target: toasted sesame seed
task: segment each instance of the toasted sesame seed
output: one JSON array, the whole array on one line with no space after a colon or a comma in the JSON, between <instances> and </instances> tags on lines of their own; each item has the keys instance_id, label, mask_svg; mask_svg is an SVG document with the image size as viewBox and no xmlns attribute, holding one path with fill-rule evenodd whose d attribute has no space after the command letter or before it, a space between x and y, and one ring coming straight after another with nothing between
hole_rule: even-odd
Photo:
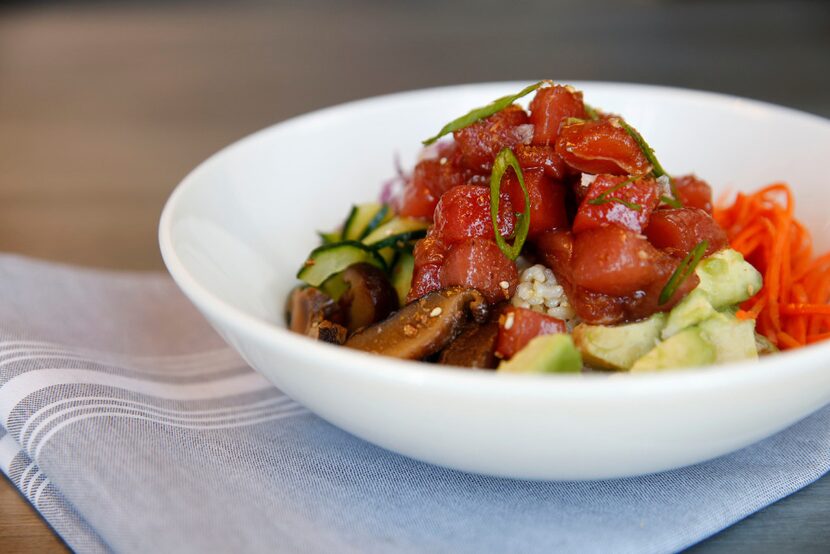
<instances>
[{"instance_id":1,"label":"toasted sesame seed","mask_svg":"<svg viewBox=\"0 0 830 554\"><path fill-rule=\"evenodd\" d=\"M413 326L408 324L404 326L403 331L405 336L410 337L414 337L417 333L417 329Z\"/></svg>"},{"instance_id":2,"label":"toasted sesame seed","mask_svg":"<svg viewBox=\"0 0 830 554\"><path fill-rule=\"evenodd\" d=\"M435 307L430 313L430 317L435 317L439 316L442 312L442 308L440 307Z\"/></svg>"},{"instance_id":3,"label":"toasted sesame seed","mask_svg":"<svg viewBox=\"0 0 830 554\"><path fill-rule=\"evenodd\" d=\"M506 290L509 288L509 284L507 281L503 280L504 281L499 282L499 287L505 290Z\"/></svg>"},{"instance_id":4,"label":"toasted sesame seed","mask_svg":"<svg viewBox=\"0 0 830 554\"><path fill-rule=\"evenodd\" d=\"M441 165L445 165L448 161L449 160L445 157L441 157L439 160L439 164Z\"/></svg>"},{"instance_id":5,"label":"toasted sesame seed","mask_svg":"<svg viewBox=\"0 0 830 554\"><path fill-rule=\"evenodd\" d=\"M513 327L515 317L513 313L509 313L506 317L504 324L504 328L505 330L509 330Z\"/></svg>"}]
</instances>

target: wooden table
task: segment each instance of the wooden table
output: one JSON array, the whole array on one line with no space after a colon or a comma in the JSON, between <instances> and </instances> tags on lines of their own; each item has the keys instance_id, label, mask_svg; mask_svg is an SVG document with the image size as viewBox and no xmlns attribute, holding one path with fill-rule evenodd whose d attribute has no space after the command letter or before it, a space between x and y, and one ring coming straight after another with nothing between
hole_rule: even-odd
<instances>
[{"instance_id":1,"label":"wooden table","mask_svg":"<svg viewBox=\"0 0 830 554\"><path fill-rule=\"evenodd\" d=\"M19 3L0 8L0 250L86 265L130 269L162 269L156 243L156 224L163 202L178 180L199 161L234 139L295 114L351 99L406 89L463 82L539 78L637 81L715 90L774 101L821 114L830 115L830 74L827 70L830 13L823 3L720 3L654 2L558 7L539 0L516 8L500 3L379 3L367 1L354 3L306 2L302 6L187 4L42 6ZM693 548L697 552L826 551L830 540L830 477L825 478ZM65 548L7 481L0 481L0 551L58 552Z\"/></svg>"}]
</instances>

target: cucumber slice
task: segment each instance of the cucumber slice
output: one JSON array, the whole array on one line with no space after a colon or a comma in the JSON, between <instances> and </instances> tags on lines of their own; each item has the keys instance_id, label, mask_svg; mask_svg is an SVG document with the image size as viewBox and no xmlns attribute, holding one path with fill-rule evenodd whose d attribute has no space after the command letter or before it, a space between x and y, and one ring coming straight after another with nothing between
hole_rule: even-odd
<instances>
[{"instance_id":1,"label":"cucumber slice","mask_svg":"<svg viewBox=\"0 0 830 554\"><path fill-rule=\"evenodd\" d=\"M418 230L414 231L410 231L397 234L391 235L378 241L368 245L372 250L380 250L388 248L393 248L397 250L403 249L409 243L420 239L426 237L426 230Z\"/></svg>"},{"instance_id":2,"label":"cucumber slice","mask_svg":"<svg viewBox=\"0 0 830 554\"><path fill-rule=\"evenodd\" d=\"M395 255L395 249L401 249L408 241L423 238L430 223L420 219L396 217L380 226L374 231L364 238L363 242L377 251L389 266Z\"/></svg>"},{"instance_id":3,"label":"cucumber slice","mask_svg":"<svg viewBox=\"0 0 830 554\"><path fill-rule=\"evenodd\" d=\"M357 205L353 207L343 226L343 240L361 240L373 231L391 216L389 205L377 203L367 203L365 204Z\"/></svg>"},{"instance_id":4,"label":"cucumber slice","mask_svg":"<svg viewBox=\"0 0 830 554\"><path fill-rule=\"evenodd\" d=\"M320 237L323 245L333 244L342 240L342 232L338 230L337 231L327 232L318 231L318 234Z\"/></svg>"},{"instance_id":5,"label":"cucumber slice","mask_svg":"<svg viewBox=\"0 0 830 554\"><path fill-rule=\"evenodd\" d=\"M364 237L363 242L367 245L372 245L393 236L416 231L426 231L430 224L426 221L420 219L400 217L396 217L381 225Z\"/></svg>"},{"instance_id":6,"label":"cucumber slice","mask_svg":"<svg viewBox=\"0 0 830 554\"><path fill-rule=\"evenodd\" d=\"M388 267L394 266L395 257L397 252L412 248L412 242L422 238L426 235L426 231L423 230L419 231L413 231L392 235L370 245L371 249L376 250L386 263Z\"/></svg>"},{"instance_id":7,"label":"cucumber slice","mask_svg":"<svg viewBox=\"0 0 830 554\"><path fill-rule=\"evenodd\" d=\"M353 264L363 262L371 264L386 271L386 262L379 254L362 243L354 241L344 241L338 243L321 246L313 250L297 275L296 277L312 286L318 287L331 276L342 271Z\"/></svg>"},{"instance_id":8,"label":"cucumber slice","mask_svg":"<svg viewBox=\"0 0 830 554\"><path fill-rule=\"evenodd\" d=\"M407 297L411 287L411 283L414 269L414 258L413 254L405 250L400 250L397 260L392 270L391 278L391 282L398 296L400 306L405 306Z\"/></svg>"},{"instance_id":9,"label":"cucumber slice","mask_svg":"<svg viewBox=\"0 0 830 554\"><path fill-rule=\"evenodd\" d=\"M326 279L320 286L320 290L336 301L338 301L342 295L350 286L343 280L343 273L341 272L333 275Z\"/></svg>"}]
</instances>

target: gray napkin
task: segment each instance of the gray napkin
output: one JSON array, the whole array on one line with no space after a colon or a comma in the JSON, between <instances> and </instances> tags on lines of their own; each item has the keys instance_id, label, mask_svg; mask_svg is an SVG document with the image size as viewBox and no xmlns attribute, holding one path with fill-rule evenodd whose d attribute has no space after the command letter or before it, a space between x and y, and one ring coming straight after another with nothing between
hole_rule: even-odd
<instances>
[{"instance_id":1,"label":"gray napkin","mask_svg":"<svg viewBox=\"0 0 830 554\"><path fill-rule=\"evenodd\" d=\"M106 272L60 266L11 256L0 256L0 467L72 548L78 551L169 552L554 552L669 552L691 545L821 477L830 467L830 406L779 434L734 454L684 469L638 478L577 483L509 481L458 472L407 459L362 441L317 418L247 367L215 334L165 275Z\"/></svg>"}]
</instances>

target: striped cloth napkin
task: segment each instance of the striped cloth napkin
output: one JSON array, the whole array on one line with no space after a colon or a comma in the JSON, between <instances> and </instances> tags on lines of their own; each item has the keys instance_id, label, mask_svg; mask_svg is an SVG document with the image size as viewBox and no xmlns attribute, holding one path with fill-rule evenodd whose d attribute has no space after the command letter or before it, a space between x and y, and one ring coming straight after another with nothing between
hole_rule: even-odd
<instances>
[{"instance_id":1,"label":"striped cloth napkin","mask_svg":"<svg viewBox=\"0 0 830 554\"><path fill-rule=\"evenodd\" d=\"M366 443L322 421L269 384L229 350L164 275L119 273L64 267L7 255L0 260L0 468L72 548L79 552L276 552L671 552L690 545L821 477L830 467L830 406L774 437L732 455L684 469L638 478L585 483L512 481L461 473L410 460Z\"/></svg>"}]
</instances>

